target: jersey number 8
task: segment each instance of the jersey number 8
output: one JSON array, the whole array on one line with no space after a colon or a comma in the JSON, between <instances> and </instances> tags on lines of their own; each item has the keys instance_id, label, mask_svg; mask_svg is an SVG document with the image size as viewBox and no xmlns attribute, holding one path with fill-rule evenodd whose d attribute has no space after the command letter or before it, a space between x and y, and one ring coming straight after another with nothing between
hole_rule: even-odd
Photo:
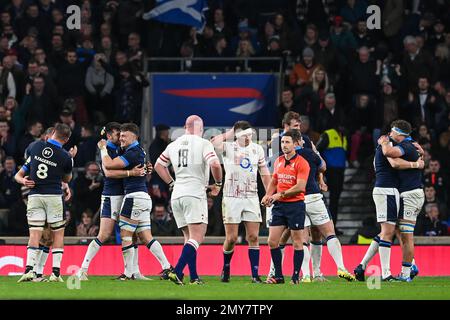
<instances>
[{"instance_id":1,"label":"jersey number 8","mask_svg":"<svg viewBox=\"0 0 450 320\"><path fill-rule=\"evenodd\" d=\"M41 179L46 179L48 175L48 169L47 165L41 163L41 164L38 165L38 169L36 173L37 177Z\"/></svg>"}]
</instances>

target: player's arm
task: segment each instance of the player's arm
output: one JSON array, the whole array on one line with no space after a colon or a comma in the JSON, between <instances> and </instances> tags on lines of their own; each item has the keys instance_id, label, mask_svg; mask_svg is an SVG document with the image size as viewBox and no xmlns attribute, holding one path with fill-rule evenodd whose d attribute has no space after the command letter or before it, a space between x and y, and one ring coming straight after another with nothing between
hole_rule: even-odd
<instances>
[{"instance_id":1,"label":"player's arm","mask_svg":"<svg viewBox=\"0 0 450 320\"><path fill-rule=\"evenodd\" d=\"M163 181L171 187L172 189L175 181L173 177L172 177L168 168L169 167L171 162L169 153L168 151L169 145L166 149L158 158L155 164L154 169Z\"/></svg>"},{"instance_id":2,"label":"player's arm","mask_svg":"<svg viewBox=\"0 0 450 320\"><path fill-rule=\"evenodd\" d=\"M139 176L143 176L146 174L146 170L144 166L142 165L138 165L133 168L134 169L128 170L110 170L106 169L104 165L102 163L102 168L105 175L108 178L118 179L125 178L133 176L134 177Z\"/></svg>"},{"instance_id":3,"label":"player's arm","mask_svg":"<svg viewBox=\"0 0 450 320\"><path fill-rule=\"evenodd\" d=\"M266 193L262 200L261 199L261 204L266 207L271 205L273 201L272 202L272 197L274 193L275 193L277 189L278 179L276 174L274 174L271 179L266 189Z\"/></svg>"},{"instance_id":4,"label":"player's arm","mask_svg":"<svg viewBox=\"0 0 450 320\"><path fill-rule=\"evenodd\" d=\"M213 150L214 155L213 156L210 152L206 154L205 159L210 167L211 172L215 182L210 194L213 196L217 196L219 193L222 186L222 177L223 179L222 168L220 162L217 156Z\"/></svg>"},{"instance_id":5,"label":"player's arm","mask_svg":"<svg viewBox=\"0 0 450 320\"><path fill-rule=\"evenodd\" d=\"M230 128L232 129L226 131L225 133L218 135L211 139L211 142L216 150L221 153L224 151L224 142L231 141L229 142L233 141L234 137L234 128Z\"/></svg>"},{"instance_id":6,"label":"player's arm","mask_svg":"<svg viewBox=\"0 0 450 320\"><path fill-rule=\"evenodd\" d=\"M379 138L378 143L381 145L383 154L384 156L394 158L399 158L403 156L405 152L401 146L392 146L387 136L383 136Z\"/></svg>"},{"instance_id":7,"label":"player's arm","mask_svg":"<svg viewBox=\"0 0 450 320\"><path fill-rule=\"evenodd\" d=\"M267 190L271 181L271 175L266 163L264 149L259 144L258 149L259 158L258 163L258 170L260 174L265 190Z\"/></svg>"},{"instance_id":8,"label":"player's arm","mask_svg":"<svg viewBox=\"0 0 450 320\"><path fill-rule=\"evenodd\" d=\"M387 159L393 168L399 170L418 169L423 169L424 167L424 161L421 159L415 162L406 161L406 160L399 158L392 158L388 157Z\"/></svg>"},{"instance_id":9,"label":"player's arm","mask_svg":"<svg viewBox=\"0 0 450 320\"><path fill-rule=\"evenodd\" d=\"M124 156L120 156L113 159L109 156L107 151L106 144L106 140L102 139L97 144L99 149L100 149L102 164L107 170L113 170L122 169L128 166L129 162L128 161Z\"/></svg>"},{"instance_id":10,"label":"player's arm","mask_svg":"<svg viewBox=\"0 0 450 320\"><path fill-rule=\"evenodd\" d=\"M33 188L35 186L35 182L32 180L27 176L26 175L29 171L29 170L28 166L24 165L16 174L14 177L16 182L29 188Z\"/></svg>"},{"instance_id":11,"label":"player's arm","mask_svg":"<svg viewBox=\"0 0 450 320\"><path fill-rule=\"evenodd\" d=\"M297 180L296 178L297 183L292 187L287 190L280 193L277 193L272 196L272 200L273 202L278 201L278 200L295 196L306 191L306 186L310 169L308 162L302 158L303 159L297 167Z\"/></svg>"},{"instance_id":12,"label":"player's arm","mask_svg":"<svg viewBox=\"0 0 450 320\"><path fill-rule=\"evenodd\" d=\"M64 201L69 201L72 196L72 193L70 188L68 184L69 183L62 182L62 185L61 185L64 197Z\"/></svg>"}]
</instances>

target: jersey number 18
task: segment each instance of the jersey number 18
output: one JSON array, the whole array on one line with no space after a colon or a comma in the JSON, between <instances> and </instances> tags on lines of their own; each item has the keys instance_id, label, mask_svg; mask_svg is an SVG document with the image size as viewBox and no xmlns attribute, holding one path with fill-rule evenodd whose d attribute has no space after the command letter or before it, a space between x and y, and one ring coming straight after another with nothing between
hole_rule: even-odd
<instances>
[{"instance_id":1,"label":"jersey number 18","mask_svg":"<svg viewBox=\"0 0 450 320\"><path fill-rule=\"evenodd\" d=\"M178 167L187 167L188 165L187 161L188 159L188 149L180 149L179 152L179 156Z\"/></svg>"}]
</instances>

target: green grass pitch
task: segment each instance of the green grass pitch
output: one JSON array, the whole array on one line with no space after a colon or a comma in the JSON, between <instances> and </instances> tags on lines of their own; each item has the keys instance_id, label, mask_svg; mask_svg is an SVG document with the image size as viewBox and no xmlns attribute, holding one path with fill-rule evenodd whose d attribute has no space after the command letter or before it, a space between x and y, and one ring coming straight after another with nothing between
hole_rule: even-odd
<instances>
[{"instance_id":1,"label":"green grass pitch","mask_svg":"<svg viewBox=\"0 0 450 320\"><path fill-rule=\"evenodd\" d=\"M297 299L302 300L315 299L338 300L356 299L363 300L381 299L398 300L424 299L428 300L450 300L450 277L417 277L412 283L381 283L381 288L369 290L366 283L360 282L351 283L336 277L329 277L329 283L302 283L298 285L291 285L287 283L283 285L252 284L248 277L232 277L230 283L221 283L217 277L204 277L205 285L201 286L194 286L190 285L178 286L168 281L163 281L156 277L150 277L153 281L118 281L109 276L96 277L92 276L85 282L81 282L81 289L69 289L71 282L66 283L17 283L18 277L0 277L0 299L67 299L71 300L76 299L166 299L175 300L179 299L234 300L288 300Z\"/></svg>"}]
</instances>

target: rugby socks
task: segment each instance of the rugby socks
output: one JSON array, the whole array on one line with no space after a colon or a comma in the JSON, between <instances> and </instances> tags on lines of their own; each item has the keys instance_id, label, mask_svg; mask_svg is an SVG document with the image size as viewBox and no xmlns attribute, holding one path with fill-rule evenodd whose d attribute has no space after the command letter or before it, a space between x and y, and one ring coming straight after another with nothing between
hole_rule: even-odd
<instances>
[{"instance_id":1,"label":"rugby socks","mask_svg":"<svg viewBox=\"0 0 450 320\"><path fill-rule=\"evenodd\" d=\"M134 244L133 265L132 267L133 273L133 274L138 273L140 273L138 262L139 258L138 251L138 245L136 244Z\"/></svg>"},{"instance_id":2,"label":"rugby socks","mask_svg":"<svg viewBox=\"0 0 450 320\"><path fill-rule=\"evenodd\" d=\"M390 266L391 246L391 242L382 240L380 239L378 252L379 251L381 265L382 271L382 278L384 279L390 276L391 275Z\"/></svg>"},{"instance_id":3,"label":"rugby socks","mask_svg":"<svg viewBox=\"0 0 450 320\"><path fill-rule=\"evenodd\" d=\"M406 278L410 277L411 272L411 268L412 264L407 262L402 262L402 270L401 272L402 276Z\"/></svg>"},{"instance_id":4,"label":"rugby socks","mask_svg":"<svg viewBox=\"0 0 450 320\"><path fill-rule=\"evenodd\" d=\"M304 253L303 248L300 250L294 250L293 262L294 266L294 271L292 276L292 280L297 280L299 279L299 275L303 260L304 256Z\"/></svg>"},{"instance_id":5,"label":"rugby socks","mask_svg":"<svg viewBox=\"0 0 450 320\"><path fill-rule=\"evenodd\" d=\"M311 241L310 246L310 254L312 263L313 271L313 277L316 277L321 275L321 269L320 271L321 262L322 250L323 246L321 241Z\"/></svg>"},{"instance_id":6,"label":"rugby socks","mask_svg":"<svg viewBox=\"0 0 450 320\"><path fill-rule=\"evenodd\" d=\"M39 262L42 255L43 250L42 246L39 246L39 250L36 256L36 260L35 260L36 262L33 268L33 271L37 277L38 273L37 271Z\"/></svg>"},{"instance_id":7,"label":"rugby socks","mask_svg":"<svg viewBox=\"0 0 450 320\"><path fill-rule=\"evenodd\" d=\"M331 235L326 238L327 246L328 250L334 261L338 269L342 270L346 270L343 262L342 250L340 242L336 235Z\"/></svg>"},{"instance_id":8,"label":"rugby socks","mask_svg":"<svg viewBox=\"0 0 450 320\"><path fill-rule=\"evenodd\" d=\"M58 277L60 276L60 270L63 253L64 252L63 248L53 248L52 251L52 256L53 260L52 271L55 276Z\"/></svg>"},{"instance_id":9,"label":"rugby socks","mask_svg":"<svg viewBox=\"0 0 450 320\"><path fill-rule=\"evenodd\" d=\"M199 246L198 242L193 239L189 239L183 247L182 253L176 266L174 270L180 280L182 279L183 275L183 270L188 263L190 267L190 273L191 279L196 279L192 277L194 277L196 272L196 252Z\"/></svg>"},{"instance_id":10,"label":"rugby socks","mask_svg":"<svg viewBox=\"0 0 450 320\"><path fill-rule=\"evenodd\" d=\"M39 257L36 259L36 263L34 269L35 274L36 272L37 277L42 277L44 269L49 253L49 247L43 246L41 246L40 249L41 253L40 251Z\"/></svg>"},{"instance_id":11,"label":"rugby socks","mask_svg":"<svg viewBox=\"0 0 450 320\"><path fill-rule=\"evenodd\" d=\"M92 260L96 255L100 249L103 244L102 243L98 238L95 238L94 240L90 242L89 246L82 263L81 269L85 272L88 270L90 263Z\"/></svg>"},{"instance_id":12,"label":"rugby socks","mask_svg":"<svg viewBox=\"0 0 450 320\"><path fill-rule=\"evenodd\" d=\"M133 266L134 250L134 246L132 243L131 245L123 247L122 248L122 252L124 263L124 272L125 276L129 278L132 276L133 272Z\"/></svg>"},{"instance_id":13,"label":"rugby socks","mask_svg":"<svg viewBox=\"0 0 450 320\"><path fill-rule=\"evenodd\" d=\"M281 251L281 257L282 255L281 261L282 265L284 260L285 244L280 244L279 247ZM270 269L269 273L269 277L271 275L275 275L275 268L272 258L271 260Z\"/></svg>"},{"instance_id":14,"label":"rugby socks","mask_svg":"<svg viewBox=\"0 0 450 320\"><path fill-rule=\"evenodd\" d=\"M150 251L160 263L163 270L165 269L169 269L170 268L170 264L167 259L164 253L163 249L161 245L156 239L152 239L147 245L147 247ZM136 267L137 265L137 256L136 258ZM137 249L135 251L137 254Z\"/></svg>"},{"instance_id":15,"label":"rugby socks","mask_svg":"<svg viewBox=\"0 0 450 320\"><path fill-rule=\"evenodd\" d=\"M234 247L233 249L229 251L223 250L223 259L224 263L223 266L223 270L224 276L229 276L230 274L230 266L232 257L234 252Z\"/></svg>"},{"instance_id":16,"label":"rugby socks","mask_svg":"<svg viewBox=\"0 0 450 320\"><path fill-rule=\"evenodd\" d=\"M378 251L380 239L379 235L375 236L370 245L363 259L360 264L361 264L364 270L366 269L368 264Z\"/></svg>"},{"instance_id":17,"label":"rugby socks","mask_svg":"<svg viewBox=\"0 0 450 320\"><path fill-rule=\"evenodd\" d=\"M278 248L271 249L271 255L274 266L275 272L275 278L281 278L283 277L282 270L282 253L280 247L276 247ZM300 264L299 269L301 265L302 264Z\"/></svg>"},{"instance_id":18,"label":"rugby socks","mask_svg":"<svg viewBox=\"0 0 450 320\"><path fill-rule=\"evenodd\" d=\"M311 257L309 248L307 243L304 243L303 248L304 256L303 261L301 267L301 269L303 277L310 277L310 267L309 269L310 259Z\"/></svg>"},{"instance_id":19,"label":"rugby socks","mask_svg":"<svg viewBox=\"0 0 450 320\"><path fill-rule=\"evenodd\" d=\"M26 265L25 274L29 272L30 271L32 271L36 263L38 254L40 253L40 251L39 247L34 247L28 246L27 249L27 258Z\"/></svg>"},{"instance_id":20,"label":"rugby socks","mask_svg":"<svg viewBox=\"0 0 450 320\"><path fill-rule=\"evenodd\" d=\"M259 246L251 247L249 245L248 251L249 261L250 261L252 277L255 278L256 278L260 275L258 273L259 265L260 251Z\"/></svg>"}]
</instances>

